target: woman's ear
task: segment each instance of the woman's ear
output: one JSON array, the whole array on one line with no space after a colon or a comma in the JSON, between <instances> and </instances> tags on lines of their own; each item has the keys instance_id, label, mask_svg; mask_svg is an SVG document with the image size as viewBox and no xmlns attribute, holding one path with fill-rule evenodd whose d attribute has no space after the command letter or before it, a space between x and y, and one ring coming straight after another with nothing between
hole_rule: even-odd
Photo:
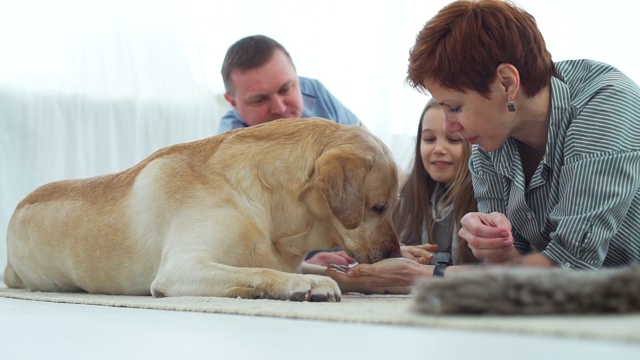
<instances>
[{"instance_id":1,"label":"woman's ear","mask_svg":"<svg viewBox=\"0 0 640 360\"><path fill-rule=\"evenodd\" d=\"M518 92L519 91L520 79L519 73L516 67L511 64L503 63L497 66L497 76L500 83L504 91L505 95L512 99L515 99Z\"/></svg>"}]
</instances>

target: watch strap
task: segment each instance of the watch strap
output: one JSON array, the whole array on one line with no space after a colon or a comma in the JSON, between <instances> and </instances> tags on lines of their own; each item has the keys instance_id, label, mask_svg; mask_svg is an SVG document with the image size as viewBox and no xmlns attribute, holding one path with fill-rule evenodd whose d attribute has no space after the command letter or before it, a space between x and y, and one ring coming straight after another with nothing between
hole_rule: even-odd
<instances>
[{"instance_id":1,"label":"watch strap","mask_svg":"<svg viewBox=\"0 0 640 360\"><path fill-rule=\"evenodd\" d=\"M447 266L451 265L450 264L449 262L443 262L441 261L436 263L432 276L433 277L444 277L444 274Z\"/></svg>"}]
</instances>

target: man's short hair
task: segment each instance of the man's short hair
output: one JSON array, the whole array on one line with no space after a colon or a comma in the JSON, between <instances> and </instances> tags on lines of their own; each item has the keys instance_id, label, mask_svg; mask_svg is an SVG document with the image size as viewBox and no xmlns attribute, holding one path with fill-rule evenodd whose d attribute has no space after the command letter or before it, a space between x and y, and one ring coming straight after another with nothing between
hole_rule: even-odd
<instances>
[{"instance_id":1,"label":"man's short hair","mask_svg":"<svg viewBox=\"0 0 640 360\"><path fill-rule=\"evenodd\" d=\"M294 67L293 62L290 55L284 47L276 41L264 35L251 35L243 38L234 43L228 50L225 56L222 67L221 72L226 92L232 95L235 93L231 83L231 72L235 70L243 71L259 67L267 63L272 57L276 50L281 50L289 59Z\"/></svg>"}]
</instances>

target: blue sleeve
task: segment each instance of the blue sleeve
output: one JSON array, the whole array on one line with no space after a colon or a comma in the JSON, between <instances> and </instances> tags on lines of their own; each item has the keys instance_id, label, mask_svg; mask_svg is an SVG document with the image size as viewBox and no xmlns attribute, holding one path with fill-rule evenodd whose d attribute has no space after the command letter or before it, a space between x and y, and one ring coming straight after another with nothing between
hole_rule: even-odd
<instances>
[{"instance_id":1,"label":"blue sleeve","mask_svg":"<svg viewBox=\"0 0 640 360\"><path fill-rule=\"evenodd\" d=\"M217 134L220 134L234 129L246 127L248 125L244 123L235 109L232 109L227 112L220 120L218 125Z\"/></svg>"},{"instance_id":2,"label":"blue sleeve","mask_svg":"<svg viewBox=\"0 0 640 360\"><path fill-rule=\"evenodd\" d=\"M300 77L300 84L303 95L304 107L303 117L323 117L341 124L350 125L362 125L358 117L345 106L333 95L317 80Z\"/></svg>"}]
</instances>

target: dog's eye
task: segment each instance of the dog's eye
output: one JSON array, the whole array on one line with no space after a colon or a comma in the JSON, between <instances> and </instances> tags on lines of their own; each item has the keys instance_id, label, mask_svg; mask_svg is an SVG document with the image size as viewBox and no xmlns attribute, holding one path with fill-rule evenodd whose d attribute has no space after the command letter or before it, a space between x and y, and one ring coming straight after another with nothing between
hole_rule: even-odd
<instances>
[{"instance_id":1,"label":"dog's eye","mask_svg":"<svg viewBox=\"0 0 640 360\"><path fill-rule=\"evenodd\" d=\"M384 205L377 205L372 207L373 211L379 214L383 214L385 212L386 208L386 206Z\"/></svg>"}]
</instances>

